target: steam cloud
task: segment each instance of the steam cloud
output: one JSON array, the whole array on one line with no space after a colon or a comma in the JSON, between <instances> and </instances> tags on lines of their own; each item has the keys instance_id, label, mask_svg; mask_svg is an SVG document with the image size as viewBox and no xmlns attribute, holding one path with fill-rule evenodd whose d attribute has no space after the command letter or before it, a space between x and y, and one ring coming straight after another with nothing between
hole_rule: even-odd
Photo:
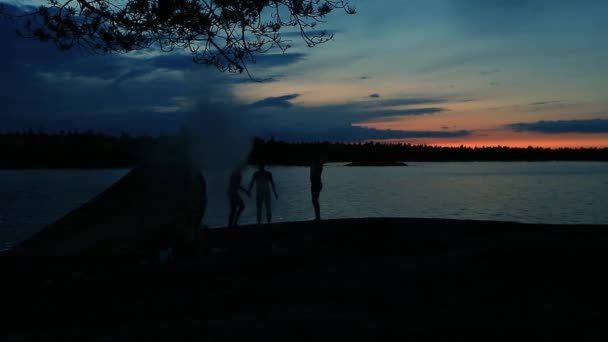
<instances>
[{"instance_id":1,"label":"steam cloud","mask_svg":"<svg viewBox=\"0 0 608 342\"><path fill-rule=\"evenodd\" d=\"M186 127L191 133L191 157L195 164L202 169L207 185L207 213L202 221L212 227L225 225L226 222L209 221L209 218L222 218L228 216L228 204L227 191L230 175L233 170L245 164L252 147L255 123L246 106L235 97L230 86L225 83L225 75L218 75L216 71L207 70L190 73L186 78L186 82L192 85L192 93L189 97L194 100L186 122ZM244 183L250 179L244 175L243 179Z\"/></svg>"}]
</instances>

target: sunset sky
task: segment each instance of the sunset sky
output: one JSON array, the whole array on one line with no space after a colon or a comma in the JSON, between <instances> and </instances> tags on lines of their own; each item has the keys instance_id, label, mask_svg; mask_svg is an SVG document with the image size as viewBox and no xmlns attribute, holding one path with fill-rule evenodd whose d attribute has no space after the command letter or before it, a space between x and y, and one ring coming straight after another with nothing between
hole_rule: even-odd
<instances>
[{"instance_id":1,"label":"sunset sky","mask_svg":"<svg viewBox=\"0 0 608 342\"><path fill-rule=\"evenodd\" d=\"M380 2L354 0L358 13L352 17L338 12L331 14L323 28L336 33L333 41L311 49L305 47L296 35L287 34L295 46L285 54L262 55L251 69L255 77L268 80L259 84L241 75L228 75L193 63L185 53L165 54L150 52L113 56L92 55L80 51L60 52L52 45L15 37L18 22L0 18L0 34L4 47L0 59L0 131L10 131L28 128L50 130L89 128L110 133L125 131L135 134L166 134L193 120L203 125L292 140L326 140L353 141L387 139L424 144L484 146L608 146L608 1L482 0L384 0ZM27 2L8 2L22 7Z\"/></svg>"}]
</instances>

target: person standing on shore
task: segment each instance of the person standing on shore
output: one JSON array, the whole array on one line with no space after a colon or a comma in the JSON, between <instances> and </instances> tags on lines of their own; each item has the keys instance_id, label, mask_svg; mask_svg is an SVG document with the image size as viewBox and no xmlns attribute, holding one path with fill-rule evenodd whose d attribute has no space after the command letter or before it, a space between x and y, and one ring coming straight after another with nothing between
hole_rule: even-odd
<instances>
[{"instance_id":1,"label":"person standing on shore","mask_svg":"<svg viewBox=\"0 0 608 342\"><path fill-rule=\"evenodd\" d=\"M263 163L258 163L258 171L255 172L250 183L248 191L251 192L251 191L255 182L256 186L256 198L257 220L258 224L261 224L261 216L262 206L265 206L266 210L267 223L271 223L272 213L272 209L270 189L271 187L276 200L278 196L276 189L271 173L263 168L265 167Z\"/></svg>"},{"instance_id":2,"label":"person standing on shore","mask_svg":"<svg viewBox=\"0 0 608 342\"><path fill-rule=\"evenodd\" d=\"M242 177L241 171L243 169L240 167L232 172L230 179L228 191L228 195L230 203L230 211L229 216L228 227L232 227L237 226L240 217L245 207L244 203L242 199L239 194L239 191L244 191L250 198L250 192L241 185Z\"/></svg>"},{"instance_id":3,"label":"person standing on shore","mask_svg":"<svg viewBox=\"0 0 608 342\"><path fill-rule=\"evenodd\" d=\"M311 193L312 197L312 203L314 208L315 214L315 221L321 221L320 212L320 207L319 198L322 187L321 175L323 170L323 161L320 159L316 159L311 163L310 170Z\"/></svg>"}]
</instances>

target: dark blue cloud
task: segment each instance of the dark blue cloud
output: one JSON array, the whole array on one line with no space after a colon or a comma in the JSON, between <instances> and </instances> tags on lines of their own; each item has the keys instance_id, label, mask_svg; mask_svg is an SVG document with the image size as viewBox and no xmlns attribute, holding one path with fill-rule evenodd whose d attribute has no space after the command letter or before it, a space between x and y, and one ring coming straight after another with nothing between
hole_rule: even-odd
<instances>
[{"instance_id":1,"label":"dark blue cloud","mask_svg":"<svg viewBox=\"0 0 608 342\"><path fill-rule=\"evenodd\" d=\"M355 142L369 140L396 139L442 138L453 138L470 136L473 132L464 130L458 131L414 131L384 130L358 126L343 125L339 126L332 126L301 129L297 128L293 129L284 129L276 131L270 131L265 134L260 135L267 138L273 136L279 139L289 141L322 141L345 142Z\"/></svg>"},{"instance_id":2,"label":"dark blue cloud","mask_svg":"<svg viewBox=\"0 0 608 342\"><path fill-rule=\"evenodd\" d=\"M548 121L541 121L530 123L516 123L508 125L508 127L517 132L534 132L548 134L573 133L595 134L600 133L608 133L608 119L592 119L588 120L570 120Z\"/></svg>"},{"instance_id":3,"label":"dark blue cloud","mask_svg":"<svg viewBox=\"0 0 608 342\"><path fill-rule=\"evenodd\" d=\"M572 106L572 104L564 101L556 100L551 101L541 101L528 103L527 105L516 105L512 107L521 112L536 112L562 109L567 107Z\"/></svg>"},{"instance_id":4,"label":"dark blue cloud","mask_svg":"<svg viewBox=\"0 0 608 342\"><path fill-rule=\"evenodd\" d=\"M0 130L39 129L55 130L68 129L90 129L113 133L125 131L137 134L169 134L197 114L210 113L220 118L229 110L252 116L248 122L256 134L281 136L304 140L358 141L372 139L386 139L467 136L469 131L418 132L379 130L351 125L370 121L394 120L405 115L421 115L438 113L445 110L438 105L448 100L429 96L387 99L374 96L358 102L312 107L295 106L291 101L299 97L297 93L262 99L252 104L244 104L230 96L234 83L251 82L246 76L220 74L208 67L194 64L188 54L180 53L158 55L145 51L127 55L94 55L75 50L61 53L53 44L15 37L15 28L21 26L18 22L0 19L0 38L4 44L0 56L0 101L3 105L0 115ZM256 57L256 64L251 69L254 77L266 73L269 68L287 66L307 58L305 53L261 54ZM180 107L179 98L197 99L196 108ZM425 108L403 108L408 106L416 106Z\"/></svg>"},{"instance_id":5,"label":"dark blue cloud","mask_svg":"<svg viewBox=\"0 0 608 342\"><path fill-rule=\"evenodd\" d=\"M413 131L391 130L382 130L364 127L353 126L353 130L357 129L358 133L351 132L354 136L358 136L361 140L368 139L395 139L418 138L453 138L470 136L472 132L467 130L451 131Z\"/></svg>"},{"instance_id":6,"label":"dark blue cloud","mask_svg":"<svg viewBox=\"0 0 608 342\"><path fill-rule=\"evenodd\" d=\"M438 107L431 107L427 108L404 109L400 110L390 110L378 111L373 113L369 113L370 117L369 117L363 122L367 123L374 122L386 122L397 121L401 120L405 116L412 116L425 115L436 114L445 111L446 109ZM376 116L371 117L375 114Z\"/></svg>"},{"instance_id":7,"label":"dark blue cloud","mask_svg":"<svg viewBox=\"0 0 608 342\"><path fill-rule=\"evenodd\" d=\"M208 66L193 63L190 53L180 52L160 54L155 51L141 51L120 55L93 54L77 49L61 52L54 44L18 37L15 30L24 27L25 19L15 18L0 18L0 40L3 46L0 55L0 131L30 129L91 129L109 132L125 131L134 132L163 133L180 125L191 109L183 103L191 102L204 103L215 100L238 103L231 95L231 89L235 83L253 82L245 75L223 74ZM252 72L254 77L271 71L273 66L285 66L303 59L306 54L300 53L258 55L257 66L262 67ZM23 8L6 5L6 13L18 14L23 12ZM187 101L174 101L181 97Z\"/></svg>"},{"instance_id":8,"label":"dark blue cloud","mask_svg":"<svg viewBox=\"0 0 608 342\"><path fill-rule=\"evenodd\" d=\"M558 103L562 101L540 101L538 102L534 102L527 104L530 106L541 106L545 105Z\"/></svg>"},{"instance_id":9,"label":"dark blue cloud","mask_svg":"<svg viewBox=\"0 0 608 342\"><path fill-rule=\"evenodd\" d=\"M520 104L511 105L495 107L488 108L488 110L505 111L531 112L542 112L553 111L563 109L567 107L572 107L575 103L571 103L561 100L552 100L550 101L539 101ZM489 84L497 86L501 83L493 82Z\"/></svg>"},{"instance_id":10,"label":"dark blue cloud","mask_svg":"<svg viewBox=\"0 0 608 342\"><path fill-rule=\"evenodd\" d=\"M379 98L381 97L380 94L376 93L372 93L374 94L371 94L367 97L372 98Z\"/></svg>"},{"instance_id":11,"label":"dark blue cloud","mask_svg":"<svg viewBox=\"0 0 608 342\"><path fill-rule=\"evenodd\" d=\"M394 106L401 106L426 104L426 100L422 99L388 99L386 100L378 100L364 101L334 105L300 108L294 108L294 110L306 113L310 117L315 118L321 122L325 122L329 124L337 122L344 123L359 123L396 121L406 116L427 115L436 114L445 111L445 108L435 107L393 109Z\"/></svg>"},{"instance_id":12,"label":"dark blue cloud","mask_svg":"<svg viewBox=\"0 0 608 342\"><path fill-rule=\"evenodd\" d=\"M191 68L196 65L189 54L181 53L176 53L172 54L168 54L156 56L152 58L145 58L147 66L154 68L179 69L187 69Z\"/></svg>"},{"instance_id":13,"label":"dark blue cloud","mask_svg":"<svg viewBox=\"0 0 608 342\"><path fill-rule=\"evenodd\" d=\"M257 113L266 117L272 117L277 123L287 119L291 121L284 124L285 127L292 125L302 125L308 127L310 122L316 126L333 126L347 125L359 123L396 121L406 116L425 115L437 114L446 110L440 107L402 108L401 107L425 105L445 102L448 100L429 97L382 99L374 99L337 104L313 106L301 106L295 105L288 101L296 98L299 94L289 94L284 96L265 98L248 106Z\"/></svg>"},{"instance_id":14,"label":"dark blue cloud","mask_svg":"<svg viewBox=\"0 0 608 342\"><path fill-rule=\"evenodd\" d=\"M276 97L268 97L253 103L249 106L252 108L262 108L266 107L285 108L289 108L295 105L289 101L296 98L301 95L296 93L297 94L292 94Z\"/></svg>"},{"instance_id":15,"label":"dark blue cloud","mask_svg":"<svg viewBox=\"0 0 608 342\"><path fill-rule=\"evenodd\" d=\"M255 56L255 65L263 67L274 67L290 65L305 59L306 54L302 53L271 53L267 54L261 54Z\"/></svg>"},{"instance_id":16,"label":"dark blue cloud","mask_svg":"<svg viewBox=\"0 0 608 342\"><path fill-rule=\"evenodd\" d=\"M470 131L451 131L447 130L433 131L411 131L381 130L360 126L367 123L395 121L401 119L405 116L420 115L430 115L446 111L441 107L402 108L409 105L416 106L423 104L444 102L448 100L430 97L378 99L337 104L312 106L304 106L287 104L287 97L294 97L297 93L285 96L260 100L265 104L282 104L281 108L268 106L255 108L252 114L259 118L256 122L256 131L262 136L268 137L272 136L291 141L316 141L320 140L337 141L359 141L373 139L442 138L469 136Z\"/></svg>"},{"instance_id":17,"label":"dark blue cloud","mask_svg":"<svg viewBox=\"0 0 608 342\"><path fill-rule=\"evenodd\" d=\"M426 115L437 114L446 110L440 107L405 108L393 109L395 107L417 106L422 105L435 104L447 102L445 99L441 99L420 97L421 98L400 98L376 100L350 103L334 106L333 107L334 112L345 113L341 116L335 115L337 117L345 117L353 123L384 122L397 121L406 116Z\"/></svg>"},{"instance_id":18,"label":"dark blue cloud","mask_svg":"<svg viewBox=\"0 0 608 342\"><path fill-rule=\"evenodd\" d=\"M327 29L329 30L311 30L305 31L309 38L310 37L316 36L327 35L337 33L341 31L339 30L333 30ZM294 31L286 32L281 33L281 36L285 38L301 38L301 33L298 29L298 31Z\"/></svg>"},{"instance_id":19,"label":"dark blue cloud","mask_svg":"<svg viewBox=\"0 0 608 342\"><path fill-rule=\"evenodd\" d=\"M383 99L378 101L371 101L360 103L356 103L357 106L364 107L387 107L406 106L419 105L438 104L447 102L446 99L431 97L418 97L414 98L406 97L404 98Z\"/></svg>"}]
</instances>

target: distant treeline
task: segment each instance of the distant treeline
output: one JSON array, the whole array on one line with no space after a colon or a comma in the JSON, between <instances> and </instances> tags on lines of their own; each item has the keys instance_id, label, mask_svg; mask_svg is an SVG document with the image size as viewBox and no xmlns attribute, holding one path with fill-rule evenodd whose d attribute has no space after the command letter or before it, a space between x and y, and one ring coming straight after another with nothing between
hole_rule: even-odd
<instances>
[{"instance_id":1,"label":"distant treeline","mask_svg":"<svg viewBox=\"0 0 608 342\"><path fill-rule=\"evenodd\" d=\"M397 161L551 161L608 161L608 148L562 148L558 149L493 147L474 148L464 147L441 147L422 145L400 144L387 144L374 142L354 143L332 143L328 142L310 143L291 143L279 141L255 139L249 161L254 164L263 159L267 164L297 165L306 164L319 157L328 162L353 162L379 164ZM65 168L129 168L140 162L157 147L170 141L170 137L152 137L146 136L134 137L124 134L117 136L106 135L92 132L63 132L52 134L41 132L26 131L17 133L0 134L0 169Z\"/></svg>"},{"instance_id":2,"label":"distant treeline","mask_svg":"<svg viewBox=\"0 0 608 342\"><path fill-rule=\"evenodd\" d=\"M130 137L127 133L117 137L91 132L62 132L55 134L49 134L42 132L25 131L17 133L0 134L0 168L5 169L61 168L126 168L131 167L141 160L144 151L156 139L149 137Z\"/></svg>"},{"instance_id":3,"label":"distant treeline","mask_svg":"<svg viewBox=\"0 0 608 342\"><path fill-rule=\"evenodd\" d=\"M400 144L391 144L375 142L368 142L349 144L323 142L325 143L289 143L278 141L264 141L258 140L252 156L258 153L271 164L300 164L321 157L328 161L343 162L353 162L375 164L389 163L398 161L406 162L411 161L608 161L608 148L563 148L553 149L533 147L519 148L501 147L443 147L424 145Z\"/></svg>"}]
</instances>

